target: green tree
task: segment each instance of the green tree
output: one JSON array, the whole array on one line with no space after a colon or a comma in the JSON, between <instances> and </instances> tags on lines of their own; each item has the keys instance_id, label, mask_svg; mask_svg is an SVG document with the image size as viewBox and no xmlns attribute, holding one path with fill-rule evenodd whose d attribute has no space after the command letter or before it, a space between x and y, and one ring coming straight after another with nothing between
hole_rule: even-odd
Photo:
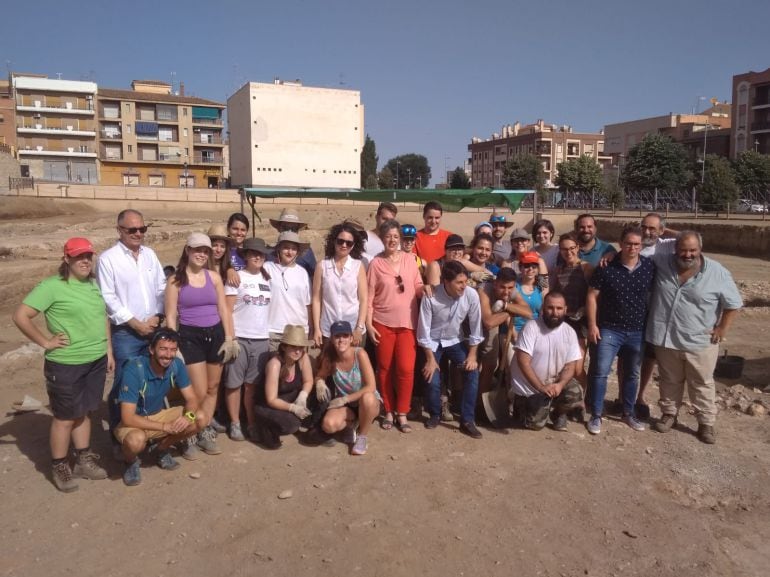
<instances>
[{"instance_id":1,"label":"green tree","mask_svg":"<svg viewBox=\"0 0 770 577\"><path fill-rule=\"evenodd\" d=\"M735 161L734 168L735 180L743 195L755 199L767 200L768 191L770 190L770 156L761 154L752 150L748 150L741 153Z\"/></svg>"},{"instance_id":2,"label":"green tree","mask_svg":"<svg viewBox=\"0 0 770 577\"><path fill-rule=\"evenodd\" d=\"M594 191L598 192L603 189L603 175L601 167L593 158L587 155L583 155L557 164L558 173L554 183L561 191L587 193Z\"/></svg>"},{"instance_id":3,"label":"green tree","mask_svg":"<svg viewBox=\"0 0 770 577\"><path fill-rule=\"evenodd\" d=\"M471 183L469 178L464 169L458 166L451 174L449 186L452 189L471 189Z\"/></svg>"},{"instance_id":4,"label":"green tree","mask_svg":"<svg viewBox=\"0 0 770 577\"><path fill-rule=\"evenodd\" d=\"M401 189L426 188L431 177L431 170L426 157L422 155L413 153L409 153L392 158L387 162L386 167L395 176L397 183L396 187Z\"/></svg>"},{"instance_id":5,"label":"green tree","mask_svg":"<svg viewBox=\"0 0 770 577\"><path fill-rule=\"evenodd\" d=\"M395 183L393 174L386 165L377 175L378 188L383 189L388 189L395 188Z\"/></svg>"},{"instance_id":6,"label":"green tree","mask_svg":"<svg viewBox=\"0 0 770 577\"><path fill-rule=\"evenodd\" d=\"M368 175L364 184L364 189L378 189L378 176L375 174Z\"/></svg>"},{"instance_id":7,"label":"green tree","mask_svg":"<svg viewBox=\"0 0 770 577\"><path fill-rule=\"evenodd\" d=\"M735 176L729 161L722 157L715 155L707 155L703 182L699 187L698 199L702 210L710 212L719 212L726 211L738 198L738 188L735 181Z\"/></svg>"},{"instance_id":8,"label":"green tree","mask_svg":"<svg viewBox=\"0 0 770 577\"><path fill-rule=\"evenodd\" d=\"M668 137L658 134L650 134L630 150L622 174L622 182L628 190L643 192L651 192L656 189L660 192L674 193L685 189L692 174L688 168L688 161L687 154L683 146L675 142Z\"/></svg>"},{"instance_id":9,"label":"green tree","mask_svg":"<svg viewBox=\"0 0 770 577\"><path fill-rule=\"evenodd\" d=\"M612 178L605 179L603 186L603 196L610 207L614 207L616 210L624 207L625 199L624 191L616 179L615 175L612 175Z\"/></svg>"},{"instance_id":10,"label":"green tree","mask_svg":"<svg viewBox=\"0 0 770 577\"><path fill-rule=\"evenodd\" d=\"M365 188L369 188L367 183L371 182L370 176L376 179L377 172L378 158L376 151L376 146L374 141L367 133L365 140L360 159L360 166L361 186Z\"/></svg>"},{"instance_id":11,"label":"green tree","mask_svg":"<svg viewBox=\"0 0 770 577\"><path fill-rule=\"evenodd\" d=\"M543 188L545 177L544 170L541 161L536 156L528 154L514 156L507 161L504 167L502 177L502 184L505 189L521 189L526 190L533 189L538 191Z\"/></svg>"}]
</instances>

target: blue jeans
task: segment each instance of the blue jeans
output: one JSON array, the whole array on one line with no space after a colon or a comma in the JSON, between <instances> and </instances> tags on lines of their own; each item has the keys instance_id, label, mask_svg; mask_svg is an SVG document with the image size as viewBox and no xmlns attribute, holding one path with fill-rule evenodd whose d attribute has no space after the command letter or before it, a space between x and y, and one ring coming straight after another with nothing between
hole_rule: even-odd
<instances>
[{"instance_id":1,"label":"blue jeans","mask_svg":"<svg viewBox=\"0 0 770 577\"><path fill-rule=\"evenodd\" d=\"M626 331L604 328L600 328L601 339L591 350L591 361L589 371L589 391L592 416L597 417L602 416L604 400L607 387L607 380L614 358L619 355L623 362L623 382L619 384L623 399L623 415L634 415L634 407L638 389L640 368L644 338L643 331Z\"/></svg>"},{"instance_id":2,"label":"blue jeans","mask_svg":"<svg viewBox=\"0 0 770 577\"><path fill-rule=\"evenodd\" d=\"M134 331L124 326L117 327L113 325L111 328L111 337L115 364L113 386L108 397L108 408L110 416L110 423L113 427L120 420L119 407L117 403L117 394L121 379L123 364L129 359L141 356L148 353L148 340L142 338Z\"/></svg>"},{"instance_id":3,"label":"blue jeans","mask_svg":"<svg viewBox=\"0 0 770 577\"><path fill-rule=\"evenodd\" d=\"M476 400L478 391L479 370L464 371L463 395L461 409L461 421L465 423L475 423L475 415ZM441 412L441 400L440 396L441 382L440 372L436 369L427 385L427 405L428 413L432 416L439 416ZM440 364L441 358L445 355L456 366L460 366L465 362L467 355L467 349L464 343L458 343L444 349L441 344L433 354L437 364Z\"/></svg>"}]
</instances>

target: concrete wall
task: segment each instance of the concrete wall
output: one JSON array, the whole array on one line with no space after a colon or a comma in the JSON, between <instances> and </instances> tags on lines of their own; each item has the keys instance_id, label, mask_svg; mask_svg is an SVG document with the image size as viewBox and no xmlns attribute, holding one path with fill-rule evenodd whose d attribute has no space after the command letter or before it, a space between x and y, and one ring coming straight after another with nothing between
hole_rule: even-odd
<instances>
[{"instance_id":1,"label":"concrete wall","mask_svg":"<svg viewBox=\"0 0 770 577\"><path fill-rule=\"evenodd\" d=\"M9 177L19 177L21 176L19 163L10 155L0 152L0 191L4 192L8 191Z\"/></svg>"}]
</instances>

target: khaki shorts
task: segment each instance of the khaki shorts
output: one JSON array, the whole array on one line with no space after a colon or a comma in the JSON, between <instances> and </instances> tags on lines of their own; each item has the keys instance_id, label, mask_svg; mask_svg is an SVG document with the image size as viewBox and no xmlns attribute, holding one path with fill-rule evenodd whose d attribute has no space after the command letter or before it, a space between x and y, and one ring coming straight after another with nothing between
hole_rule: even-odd
<instances>
[{"instance_id":1,"label":"khaki shorts","mask_svg":"<svg viewBox=\"0 0 770 577\"><path fill-rule=\"evenodd\" d=\"M122 444L126 437L133 431L142 431L145 435L147 440L152 440L162 438L168 436L168 433L156 430L148 430L130 427L126 427L121 423L114 429L114 435L118 441ZM183 407L178 406L167 409L163 409L157 413L147 416L148 419L154 422L167 423L174 421L183 415Z\"/></svg>"}]
</instances>

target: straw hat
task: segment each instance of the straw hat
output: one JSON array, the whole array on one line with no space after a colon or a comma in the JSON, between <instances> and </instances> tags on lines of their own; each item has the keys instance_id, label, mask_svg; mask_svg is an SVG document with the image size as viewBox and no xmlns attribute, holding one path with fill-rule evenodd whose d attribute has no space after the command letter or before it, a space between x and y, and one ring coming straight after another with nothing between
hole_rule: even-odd
<instances>
[{"instance_id":1,"label":"straw hat","mask_svg":"<svg viewBox=\"0 0 770 577\"><path fill-rule=\"evenodd\" d=\"M309 247L309 243L301 241L299 236L296 232L290 231L284 231L279 234L276 244L276 248L283 242L290 242L294 243L298 245L298 252L301 253Z\"/></svg>"},{"instance_id":2,"label":"straw hat","mask_svg":"<svg viewBox=\"0 0 770 577\"><path fill-rule=\"evenodd\" d=\"M214 240L222 240L229 243L232 239L229 238L227 228L224 224L213 224L208 230L207 234L213 243Z\"/></svg>"},{"instance_id":3,"label":"straw hat","mask_svg":"<svg viewBox=\"0 0 770 577\"><path fill-rule=\"evenodd\" d=\"M292 346L305 347L311 346L313 343L307 339L306 331L305 327L298 325L286 325L284 328L281 340L281 344Z\"/></svg>"},{"instance_id":4,"label":"straw hat","mask_svg":"<svg viewBox=\"0 0 770 577\"><path fill-rule=\"evenodd\" d=\"M297 212L290 208L282 209L278 219L269 219L270 224L275 228L279 230L282 223L300 225L299 231L307 228L307 224L300 217Z\"/></svg>"}]
</instances>

